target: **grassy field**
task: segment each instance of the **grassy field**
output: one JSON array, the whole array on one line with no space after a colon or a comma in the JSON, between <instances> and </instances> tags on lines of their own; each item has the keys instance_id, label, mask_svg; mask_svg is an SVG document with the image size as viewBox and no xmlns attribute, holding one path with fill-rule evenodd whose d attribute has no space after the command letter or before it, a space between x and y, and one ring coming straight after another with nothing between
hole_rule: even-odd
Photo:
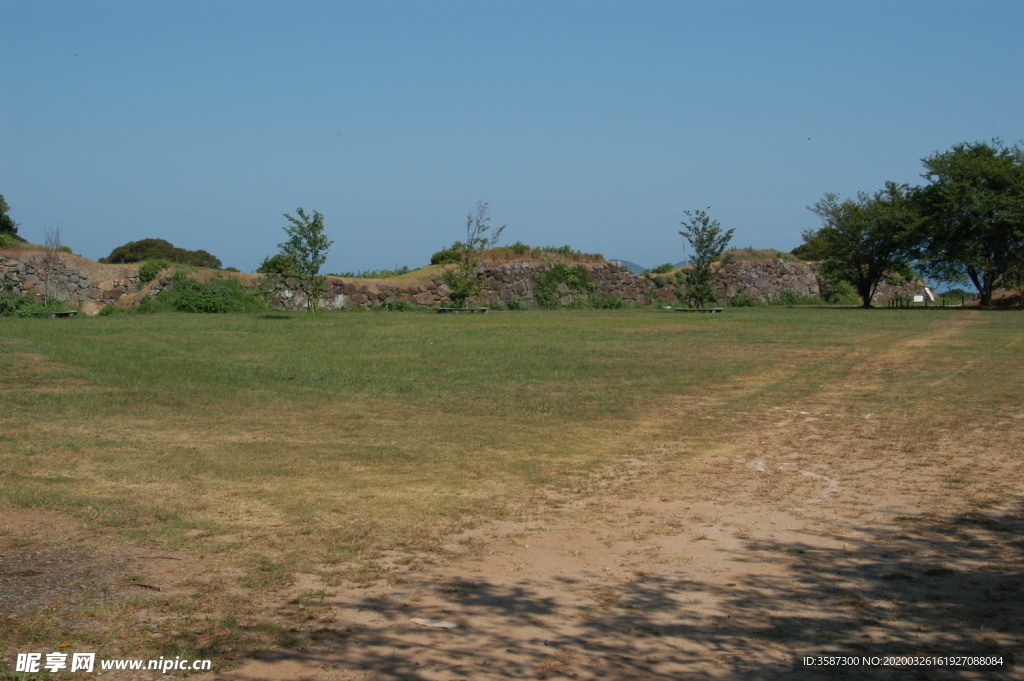
<instances>
[{"instance_id":1,"label":"grassy field","mask_svg":"<svg viewBox=\"0 0 1024 681\"><path fill-rule=\"evenodd\" d=\"M119 318L3 319L0 328L0 506L61 511L113 544L188 550L210 566L195 590L219 588L239 607L269 589L288 586L302 575L314 575L326 585L359 584L386 577L388 566L429 556L446 536L481 522L516 516L551 502L549 492L588 490L607 465L676 442L671 459L679 468L732 433L756 428L770 410L819 395L848 391L851 406L878 414L915 412L915 427L950 427L1020 410L1024 320L1017 312L748 308L717 315L683 315L647 310L501 313L467 317L413 313L213 315L144 315ZM865 356L935 338L907 367L887 368L882 388L859 394L847 375ZM6 624L9 637L55 635L22 620ZM219 621L237 621L237 608Z\"/></svg>"}]
</instances>

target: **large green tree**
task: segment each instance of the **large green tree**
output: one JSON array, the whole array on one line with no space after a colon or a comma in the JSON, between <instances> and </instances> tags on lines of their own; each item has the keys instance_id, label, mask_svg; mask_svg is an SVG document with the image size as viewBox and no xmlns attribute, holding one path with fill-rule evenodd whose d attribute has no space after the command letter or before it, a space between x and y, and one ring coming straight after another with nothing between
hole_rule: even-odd
<instances>
[{"instance_id":1,"label":"large green tree","mask_svg":"<svg viewBox=\"0 0 1024 681\"><path fill-rule=\"evenodd\" d=\"M688 258L691 267L687 274L686 295L691 305L702 308L705 304L715 302L717 295L714 286L714 275L731 260L730 256L722 257L722 253L728 246L734 232L733 228L723 231L719 221L711 219L705 210L683 211L688 219L680 223L686 228L678 233L689 243L694 253Z\"/></svg>"},{"instance_id":2,"label":"large green tree","mask_svg":"<svg viewBox=\"0 0 1024 681\"><path fill-rule=\"evenodd\" d=\"M301 207L296 210L298 218L286 213L284 217L290 222L284 229L289 238L283 243L279 244L281 255L295 265L295 273L299 275L302 288L307 297L307 306L310 312L315 312L318 300L326 288L326 277L319 274L320 269L326 261L330 246L334 243L326 234L324 224L324 216L316 210L309 217Z\"/></svg>"},{"instance_id":3,"label":"large green tree","mask_svg":"<svg viewBox=\"0 0 1024 681\"><path fill-rule=\"evenodd\" d=\"M868 308L882 278L892 273L912 275L909 263L915 251L915 226L917 219L909 187L888 181L885 188L872 195L861 192L856 199L839 200L838 195L829 193L809 209L821 218L822 226L819 230L805 230L803 237L821 259L822 274L834 281L846 281L853 285L862 299L863 307Z\"/></svg>"},{"instance_id":4,"label":"large green tree","mask_svg":"<svg viewBox=\"0 0 1024 681\"><path fill-rule=\"evenodd\" d=\"M991 143L975 142L955 145L950 150L922 159L927 172L922 175L930 183L916 191L916 200L922 217L921 230L923 246L920 252L922 270L936 279L951 282L970 280L979 292L982 305L990 305L994 290L1002 285L1012 285L1024 267L1024 151L1017 144L1009 148L996 139Z\"/></svg>"}]
</instances>

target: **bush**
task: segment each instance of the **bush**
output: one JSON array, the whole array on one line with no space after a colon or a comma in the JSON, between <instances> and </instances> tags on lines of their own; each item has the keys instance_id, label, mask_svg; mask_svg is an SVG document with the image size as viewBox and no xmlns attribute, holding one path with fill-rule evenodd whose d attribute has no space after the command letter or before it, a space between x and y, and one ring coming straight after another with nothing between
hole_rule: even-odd
<instances>
[{"instance_id":1,"label":"bush","mask_svg":"<svg viewBox=\"0 0 1024 681\"><path fill-rule=\"evenodd\" d=\"M673 271L676 267L671 263L665 263L649 270L650 274L665 274Z\"/></svg>"},{"instance_id":2,"label":"bush","mask_svg":"<svg viewBox=\"0 0 1024 681\"><path fill-rule=\"evenodd\" d=\"M459 263L465 250L465 246L460 242L457 242L450 247L434 253L431 257L430 264L435 265Z\"/></svg>"},{"instance_id":3,"label":"bush","mask_svg":"<svg viewBox=\"0 0 1024 681\"><path fill-rule=\"evenodd\" d=\"M146 297L138 309L143 312L173 311L191 313L205 313L252 312L266 310L266 304L261 300L250 293L237 279L215 279L208 282L199 282L180 272L176 272L171 278L173 287L159 295Z\"/></svg>"},{"instance_id":4,"label":"bush","mask_svg":"<svg viewBox=\"0 0 1024 681\"><path fill-rule=\"evenodd\" d=\"M144 239L139 241L129 242L112 250L111 254L106 258L101 258L100 262L112 264L122 264L142 262L150 260L164 259L172 262L201 267L219 269L222 265L220 260L205 250L198 250L192 251L176 247L168 241L161 239Z\"/></svg>"},{"instance_id":5,"label":"bush","mask_svg":"<svg viewBox=\"0 0 1024 681\"><path fill-rule=\"evenodd\" d=\"M506 308L511 311L519 311L526 310L527 306L521 297L515 296L506 304Z\"/></svg>"},{"instance_id":6,"label":"bush","mask_svg":"<svg viewBox=\"0 0 1024 681\"><path fill-rule=\"evenodd\" d=\"M757 305L757 302L751 296L744 292L740 292L733 296L729 301L729 305L733 307L751 307Z\"/></svg>"},{"instance_id":7,"label":"bush","mask_svg":"<svg viewBox=\"0 0 1024 681\"><path fill-rule=\"evenodd\" d=\"M665 277L659 276L661 275L657 275L652 278L653 283L658 287L664 287L668 283Z\"/></svg>"},{"instance_id":8,"label":"bush","mask_svg":"<svg viewBox=\"0 0 1024 681\"><path fill-rule=\"evenodd\" d=\"M139 271L139 281L144 284L151 282L161 271L170 267L171 263L166 260L159 259L149 261L140 266Z\"/></svg>"},{"instance_id":9,"label":"bush","mask_svg":"<svg viewBox=\"0 0 1024 681\"><path fill-rule=\"evenodd\" d=\"M416 309L417 306L408 300L394 298L392 297L384 301L379 307L379 309L390 311L408 311Z\"/></svg>"},{"instance_id":10,"label":"bush","mask_svg":"<svg viewBox=\"0 0 1024 681\"><path fill-rule=\"evenodd\" d=\"M518 255L523 255L532 250L530 246L520 241L518 241L513 244L510 247L513 252Z\"/></svg>"},{"instance_id":11,"label":"bush","mask_svg":"<svg viewBox=\"0 0 1024 681\"><path fill-rule=\"evenodd\" d=\"M626 302L618 296L611 296L606 298L594 298L592 301L593 307L600 309L621 309L626 307Z\"/></svg>"},{"instance_id":12,"label":"bush","mask_svg":"<svg viewBox=\"0 0 1024 681\"><path fill-rule=\"evenodd\" d=\"M4 288L0 293L0 315L10 316L19 314L20 311L36 303L35 297L29 294L21 294L9 288Z\"/></svg>"},{"instance_id":13,"label":"bush","mask_svg":"<svg viewBox=\"0 0 1024 681\"><path fill-rule=\"evenodd\" d=\"M297 264L285 254L280 253L265 258L255 272L262 274L277 274L284 275L295 274L298 269Z\"/></svg>"},{"instance_id":14,"label":"bush","mask_svg":"<svg viewBox=\"0 0 1024 681\"><path fill-rule=\"evenodd\" d=\"M535 297L540 307L548 309L556 309L561 306L560 299L562 295L558 290L559 284L566 284L571 293L584 293L589 294L596 290L597 285L587 279L586 269L581 265L571 268L562 263L556 263L533 278L535 285Z\"/></svg>"},{"instance_id":15,"label":"bush","mask_svg":"<svg viewBox=\"0 0 1024 681\"><path fill-rule=\"evenodd\" d=\"M793 290L785 290L779 297L778 302L782 305L798 305L800 296Z\"/></svg>"},{"instance_id":16,"label":"bush","mask_svg":"<svg viewBox=\"0 0 1024 681\"><path fill-rule=\"evenodd\" d=\"M17 241L13 235L5 232L0 232L0 249L6 249L12 247Z\"/></svg>"}]
</instances>

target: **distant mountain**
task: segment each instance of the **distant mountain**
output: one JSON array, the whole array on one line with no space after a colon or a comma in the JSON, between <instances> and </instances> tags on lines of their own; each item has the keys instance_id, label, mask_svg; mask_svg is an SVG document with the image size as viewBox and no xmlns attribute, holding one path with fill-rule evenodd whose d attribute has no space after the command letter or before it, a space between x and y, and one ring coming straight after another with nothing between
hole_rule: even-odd
<instances>
[{"instance_id":1,"label":"distant mountain","mask_svg":"<svg viewBox=\"0 0 1024 681\"><path fill-rule=\"evenodd\" d=\"M645 267L629 261L615 258L609 258L610 261L617 261L621 263L625 266L631 271L635 274L640 274L648 269Z\"/></svg>"}]
</instances>

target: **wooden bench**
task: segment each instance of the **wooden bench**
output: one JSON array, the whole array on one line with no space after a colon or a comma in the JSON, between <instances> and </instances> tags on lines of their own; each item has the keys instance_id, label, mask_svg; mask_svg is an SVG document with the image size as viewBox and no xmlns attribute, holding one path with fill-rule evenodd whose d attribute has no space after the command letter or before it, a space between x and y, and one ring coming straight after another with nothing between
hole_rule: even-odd
<instances>
[{"instance_id":1,"label":"wooden bench","mask_svg":"<svg viewBox=\"0 0 1024 681\"><path fill-rule=\"evenodd\" d=\"M488 313L490 308L485 307L461 308L452 308L440 307L436 310L440 313L481 313L483 314Z\"/></svg>"}]
</instances>

